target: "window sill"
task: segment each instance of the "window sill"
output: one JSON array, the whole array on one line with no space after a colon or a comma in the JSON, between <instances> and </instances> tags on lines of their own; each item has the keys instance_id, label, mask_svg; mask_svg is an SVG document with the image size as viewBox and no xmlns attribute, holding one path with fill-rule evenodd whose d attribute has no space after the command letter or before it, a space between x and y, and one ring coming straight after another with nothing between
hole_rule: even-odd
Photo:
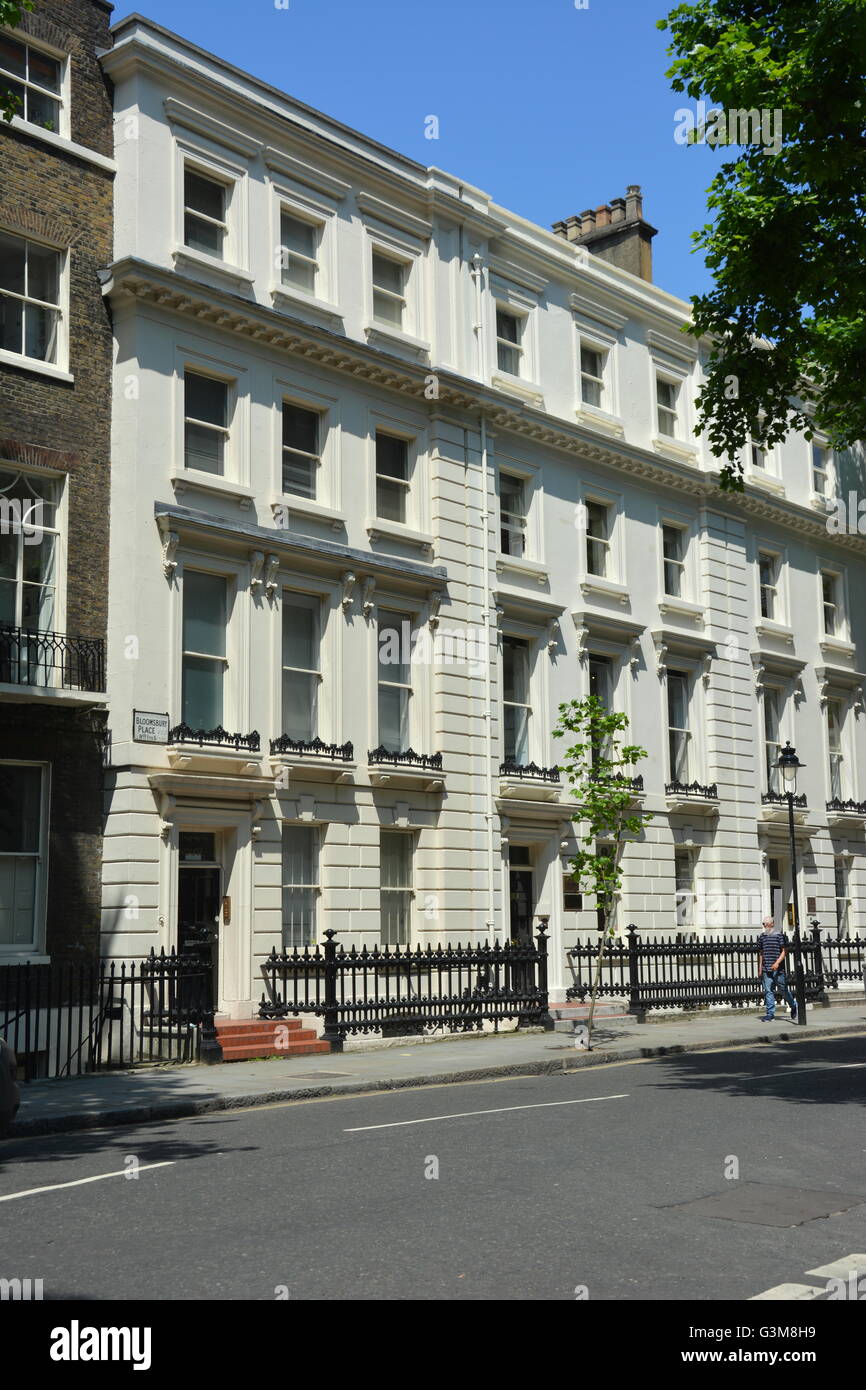
<instances>
[{"instance_id":1,"label":"window sill","mask_svg":"<svg viewBox=\"0 0 866 1390\"><path fill-rule=\"evenodd\" d=\"M814 508L826 514L837 510L837 500L814 492L810 494L810 505Z\"/></svg>"},{"instance_id":2,"label":"window sill","mask_svg":"<svg viewBox=\"0 0 866 1390\"><path fill-rule=\"evenodd\" d=\"M94 164L108 172L116 172L116 163L113 159L81 145L65 136L55 132L49 131L16 115L12 118L11 128L22 133L40 140L54 148Z\"/></svg>"},{"instance_id":3,"label":"window sill","mask_svg":"<svg viewBox=\"0 0 866 1390\"><path fill-rule=\"evenodd\" d=\"M785 486L781 480L765 472L751 469L748 476L748 480L751 485L777 496L785 496Z\"/></svg>"},{"instance_id":4,"label":"window sill","mask_svg":"<svg viewBox=\"0 0 866 1390\"><path fill-rule=\"evenodd\" d=\"M347 515L341 512L327 507L317 501L290 494L285 494L270 504L275 522L279 529L278 513L295 513L319 520L330 525L333 531L338 532L345 529L347 524Z\"/></svg>"},{"instance_id":5,"label":"window sill","mask_svg":"<svg viewBox=\"0 0 866 1390\"><path fill-rule=\"evenodd\" d=\"M826 657L835 655L846 660L853 659L856 654L856 647L854 643L844 639L824 636L819 642L819 647L822 653Z\"/></svg>"},{"instance_id":6,"label":"window sill","mask_svg":"<svg viewBox=\"0 0 866 1390\"><path fill-rule=\"evenodd\" d=\"M421 532L412 527L382 519L378 518L372 520L368 520L366 528L371 543L379 539L398 540L410 545L415 546L425 551L432 560L434 550L435 540L432 534Z\"/></svg>"},{"instance_id":7,"label":"window sill","mask_svg":"<svg viewBox=\"0 0 866 1390\"><path fill-rule=\"evenodd\" d=\"M242 268L198 252L188 247L177 247L171 255L177 266L193 270L207 270L217 277L235 286L252 286L255 281L255 276Z\"/></svg>"},{"instance_id":8,"label":"window sill","mask_svg":"<svg viewBox=\"0 0 866 1390\"><path fill-rule=\"evenodd\" d=\"M494 372L491 378L491 384L496 388L531 404L542 406L544 400L543 393L540 387L506 373Z\"/></svg>"},{"instance_id":9,"label":"window sill","mask_svg":"<svg viewBox=\"0 0 866 1390\"><path fill-rule=\"evenodd\" d=\"M312 295L280 285L273 288L271 292L271 298L276 309L299 313L307 316L319 323L323 323L333 331L343 331L343 315L337 307Z\"/></svg>"},{"instance_id":10,"label":"window sill","mask_svg":"<svg viewBox=\"0 0 866 1390\"><path fill-rule=\"evenodd\" d=\"M47 376L57 380L69 383L74 382L74 375L54 364L45 362L38 359L31 359L4 349L0 349L0 363L5 365L16 366L23 370Z\"/></svg>"},{"instance_id":11,"label":"window sill","mask_svg":"<svg viewBox=\"0 0 866 1390\"><path fill-rule=\"evenodd\" d=\"M665 595L659 600L658 607L659 613L664 616L670 615L690 618L699 626L703 626L705 610L703 605L669 595Z\"/></svg>"},{"instance_id":12,"label":"window sill","mask_svg":"<svg viewBox=\"0 0 866 1390\"><path fill-rule=\"evenodd\" d=\"M575 417L578 424L594 430L598 430L618 438L624 438L624 427L619 419L602 410L582 404L575 410Z\"/></svg>"},{"instance_id":13,"label":"window sill","mask_svg":"<svg viewBox=\"0 0 866 1390\"><path fill-rule=\"evenodd\" d=\"M624 605L630 601L629 589L624 585L595 575L586 575L580 583L580 591L585 594L594 594L609 598L614 598Z\"/></svg>"},{"instance_id":14,"label":"window sill","mask_svg":"<svg viewBox=\"0 0 866 1390\"><path fill-rule=\"evenodd\" d=\"M794 630L783 623L767 619L763 619L755 624L755 632L759 637L780 639L792 647L794 643Z\"/></svg>"},{"instance_id":15,"label":"window sill","mask_svg":"<svg viewBox=\"0 0 866 1390\"><path fill-rule=\"evenodd\" d=\"M36 949L29 951L25 949L13 949L0 951L0 966L31 965L50 965L52 958Z\"/></svg>"},{"instance_id":16,"label":"window sill","mask_svg":"<svg viewBox=\"0 0 866 1390\"><path fill-rule=\"evenodd\" d=\"M187 490L209 493L221 497L228 497L234 500L245 510L249 509L255 496L253 489L219 476L195 470L185 470L171 475L170 482L178 498Z\"/></svg>"},{"instance_id":17,"label":"window sill","mask_svg":"<svg viewBox=\"0 0 866 1390\"><path fill-rule=\"evenodd\" d=\"M687 445L673 438L653 438L651 443L654 450L658 453L680 462L689 464L695 467L699 467L698 450L693 446Z\"/></svg>"},{"instance_id":18,"label":"window sill","mask_svg":"<svg viewBox=\"0 0 866 1390\"><path fill-rule=\"evenodd\" d=\"M514 574L535 578L538 584L542 586L549 583L549 573L545 564L523 557L519 557L499 554L496 561L496 570L497 574L510 572Z\"/></svg>"},{"instance_id":19,"label":"window sill","mask_svg":"<svg viewBox=\"0 0 866 1390\"><path fill-rule=\"evenodd\" d=\"M368 343L373 346L380 346L388 348L395 348L410 353L420 362L428 362L430 357L431 345L426 342L400 330L383 325L370 323L366 325L364 330Z\"/></svg>"}]
</instances>

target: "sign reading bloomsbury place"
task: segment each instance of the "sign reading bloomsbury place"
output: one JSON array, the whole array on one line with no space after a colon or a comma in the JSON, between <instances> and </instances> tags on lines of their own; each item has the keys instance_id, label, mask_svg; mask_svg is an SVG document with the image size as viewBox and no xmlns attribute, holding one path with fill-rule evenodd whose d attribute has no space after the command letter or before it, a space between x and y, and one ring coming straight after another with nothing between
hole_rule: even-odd
<instances>
[{"instance_id":1,"label":"sign reading bloomsbury place","mask_svg":"<svg viewBox=\"0 0 866 1390\"><path fill-rule=\"evenodd\" d=\"M169 713L148 712L133 709L133 741L156 743L167 743L169 730Z\"/></svg>"}]
</instances>

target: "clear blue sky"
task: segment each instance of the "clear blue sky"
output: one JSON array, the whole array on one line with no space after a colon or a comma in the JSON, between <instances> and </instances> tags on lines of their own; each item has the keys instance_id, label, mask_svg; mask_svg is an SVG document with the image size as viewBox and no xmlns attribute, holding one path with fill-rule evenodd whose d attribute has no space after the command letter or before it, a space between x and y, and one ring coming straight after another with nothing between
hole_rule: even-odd
<instances>
[{"instance_id":1,"label":"clear blue sky","mask_svg":"<svg viewBox=\"0 0 866 1390\"><path fill-rule=\"evenodd\" d=\"M660 232L654 242L654 280L683 299L709 286L702 258L691 250L690 234L707 220L705 190L721 157L707 147L678 145L674 140L674 112L688 102L666 80L668 35L655 29L655 21L673 8L673 0L589 0L589 9L577 10L573 0L295 0L279 10L273 0L141 0L140 4L116 3L115 20L136 10L242 68L420 162L437 165L483 189L499 203L544 226L624 194L628 182L643 185L645 216ZM439 117L440 139L424 139L425 116Z\"/></svg>"}]
</instances>

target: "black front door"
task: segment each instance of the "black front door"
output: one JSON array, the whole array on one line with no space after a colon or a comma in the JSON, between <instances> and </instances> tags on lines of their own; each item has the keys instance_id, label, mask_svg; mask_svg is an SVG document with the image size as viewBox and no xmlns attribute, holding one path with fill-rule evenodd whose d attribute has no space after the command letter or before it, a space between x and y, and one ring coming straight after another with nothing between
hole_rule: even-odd
<instances>
[{"instance_id":1,"label":"black front door","mask_svg":"<svg viewBox=\"0 0 866 1390\"><path fill-rule=\"evenodd\" d=\"M221 897L221 871L218 865L181 863L179 869L177 947L178 954L183 958L180 993L181 1003L189 1009L213 1009L217 1000L218 920Z\"/></svg>"},{"instance_id":2,"label":"black front door","mask_svg":"<svg viewBox=\"0 0 866 1390\"><path fill-rule=\"evenodd\" d=\"M533 891L533 875L531 870L520 870L510 869L510 938L514 943L532 945Z\"/></svg>"}]
</instances>

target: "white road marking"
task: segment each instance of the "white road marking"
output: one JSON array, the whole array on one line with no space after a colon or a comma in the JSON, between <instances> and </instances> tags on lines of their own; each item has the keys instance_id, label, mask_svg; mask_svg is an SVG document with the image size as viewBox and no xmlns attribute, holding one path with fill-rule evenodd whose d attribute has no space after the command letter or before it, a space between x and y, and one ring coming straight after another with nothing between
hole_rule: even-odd
<instances>
[{"instance_id":1,"label":"white road marking","mask_svg":"<svg viewBox=\"0 0 866 1390\"><path fill-rule=\"evenodd\" d=\"M811 1067L801 1067L781 1068L769 1073L753 1075L746 1073L742 1073L739 1079L750 1080L774 1078L784 1074L796 1074L803 1075L817 1072L834 1071L842 1069L859 1068L866 1066L866 1062L844 1064L838 1063L831 1066Z\"/></svg>"},{"instance_id":2,"label":"white road marking","mask_svg":"<svg viewBox=\"0 0 866 1390\"><path fill-rule=\"evenodd\" d=\"M3 1195L0 1195L0 1202L6 1201L91 1183L114 1177L127 1176L131 1170L125 1169L109 1173L97 1175L68 1182L28 1189ZM168 1166L173 1166L176 1161L164 1161L157 1163L140 1165L134 1170L138 1172Z\"/></svg>"},{"instance_id":3,"label":"white road marking","mask_svg":"<svg viewBox=\"0 0 866 1390\"><path fill-rule=\"evenodd\" d=\"M813 1269L807 1270L806 1274L827 1278L848 1279L853 1271L857 1278L866 1273L866 1254L860 1253L853 1253L848 1256L829 1264Z\"/></svg>"},{"instance_id":4,"label":"white road marking","mask_svg":"<svg viewBox=\"0 0 866 1390\"><path fill-rule=\"evenodd\" d=\"M795 1283L784 1283L752 1297L747 1301L813 1301L826 1295L826 1288L822 1288Z\"/></svg>"},{"instance_id":5,"label":"white road marking","mask_svg":"<svg viewBox=\"0 0 866 1390\"><path fill-rule=\"evenodd\" d=\"M573 1100L477 1110L466 1112L428 1117L406 1121L350 1128L344 1129L346 1133L367 1131L395 1127L401 1127L451 1119L540 1108L551 1108L562 1106L628 1098L628 1093L623 1093L604 1097L582 1098Z\"/></svg>"}]
</instances>

